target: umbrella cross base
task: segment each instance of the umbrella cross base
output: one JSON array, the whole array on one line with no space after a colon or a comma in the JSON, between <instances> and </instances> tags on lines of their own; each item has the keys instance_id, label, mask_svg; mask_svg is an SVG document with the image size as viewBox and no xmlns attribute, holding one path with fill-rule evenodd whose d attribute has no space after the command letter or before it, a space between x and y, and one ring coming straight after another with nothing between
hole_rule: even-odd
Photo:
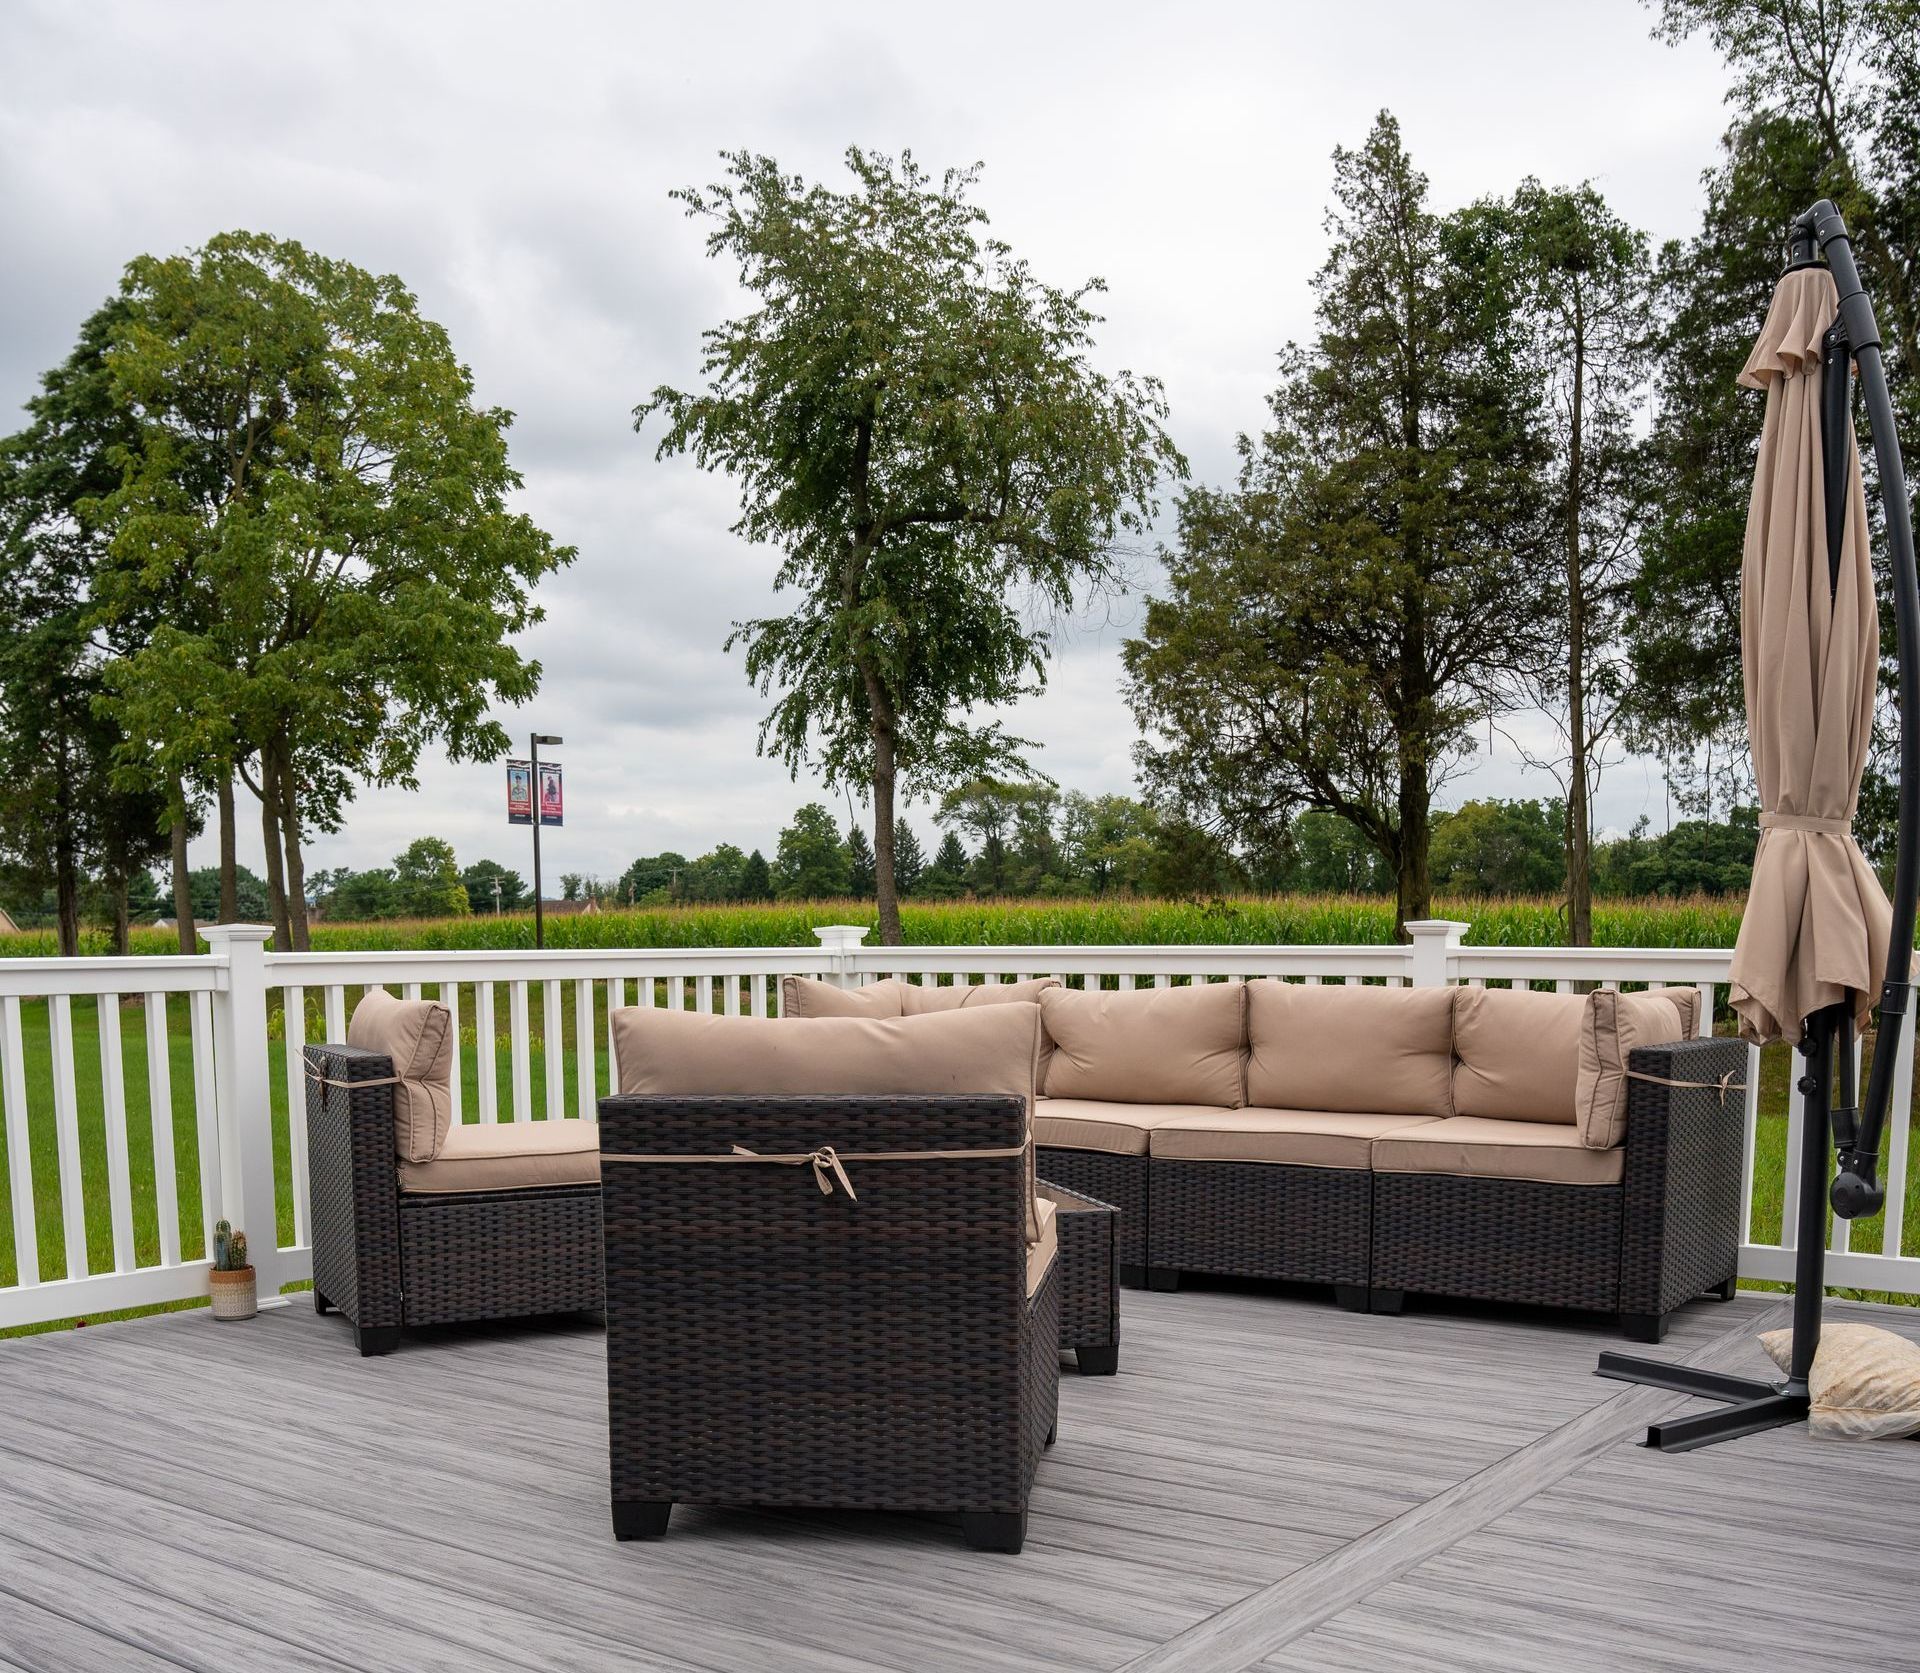
<instances>
[{"instance_id":1,"label":"umbrella cross base","mask_svg":"<svg viewBox=\"0 0 1920 1673\"><path fill-rule=\"evenodd\" d=\"M1600 1376L1726 1403L1721 1410L1691 1415L1649 1425L1644 1445L1653 1450L1681 1452L1803 1421L1810 1407L1805 1388L1712 1372L1646 1358L1603 1352L1596 1368Z\"/></svg>"}]
</instances>

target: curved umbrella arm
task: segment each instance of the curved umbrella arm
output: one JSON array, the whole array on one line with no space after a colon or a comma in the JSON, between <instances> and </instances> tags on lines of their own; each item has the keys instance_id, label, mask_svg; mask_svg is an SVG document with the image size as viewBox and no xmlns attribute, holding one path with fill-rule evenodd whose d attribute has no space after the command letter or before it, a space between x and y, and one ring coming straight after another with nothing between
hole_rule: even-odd
<instances>
[{"instance_id":1,"label":"curved umbrella arm","mask_svg":"<svg viewBox=\"0 0 1920 1673\"><path fill-rule=\"evenodd\" d=\"M1890 1023L1896 1031L1911 1006L1916 897L1920 895L1920 577L1916 577L1914 537L1907 489L1875 315L1861 282L1844 220L1831 201L1822 199L1795 221L1789 244L1796 257L1811 243L1817 244L1836 282L1839 324L1856 367L1870 425L1887 534L1896 623L1900 723L1898 831L1889 951L1879 1005L1880 1039L1888 1040ZM1879 1149L1891 1108L1895 1051L1876 1051L1857 1124L1852 1110L1835 1110L1838 1169L1830 1194L1834 1211L1847 1220L1879 1211L1886 1195L1877 1178Z\"/></svg>"}]
</instances>

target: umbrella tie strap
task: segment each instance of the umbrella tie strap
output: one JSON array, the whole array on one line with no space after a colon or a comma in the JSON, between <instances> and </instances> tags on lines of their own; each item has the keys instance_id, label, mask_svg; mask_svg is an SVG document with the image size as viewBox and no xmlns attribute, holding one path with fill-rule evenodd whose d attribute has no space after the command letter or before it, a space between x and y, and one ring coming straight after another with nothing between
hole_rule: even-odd
<instances>
[{"instance_id":1,"label":"umbrella tie strap","mask_svg":"<svg viewBox=\"0 0 1920 1673\"><path fill-rule=\"evenodd\" d=\"M1024 1144L1013 1147L940 1150L840 1153L832 1146L822 1146L808 1152L763 1154L737 1145L725 1154L640 1154L600 1152L601 1163L661 1165L682 1164L749 1163L811 1167L822 1195L833 1196L837 1184L850 1201L859 1201L843 1164L849 1161L865 1162L1000 1159L1025 1156L1029 1147Z\"/></svg>"},{"instance_id":2,"label":"umbrella tie strap","mask_svg":"<svg viewBox=\"0 0 1920 1673\"><path fill-rule=\"evenodd\" d=\"M1736 1072L1731 1071L1712 1081L1669 1078L1629 1069L1625 1071L1625 1078L1677 1089L1696 1089L1717 1092L1720 1108L1725 1109L1729 1093L1746 1091L1745 1082L1735 1079Z\"/></svg>"},{"instance_id":3,"label":"umbrella tie strap","mask_svg":"<svg viewBox=\"0 0 1920 1673\"><path fill-rule=\"evenodd\" d=\"M1847 836L1852 834L1852 817L1832 818L1811 815L1767 812L1763 811L1759 816L1759 824L1762 829L1786 829L1821 834Z\"/></svg>"}]
</instances>

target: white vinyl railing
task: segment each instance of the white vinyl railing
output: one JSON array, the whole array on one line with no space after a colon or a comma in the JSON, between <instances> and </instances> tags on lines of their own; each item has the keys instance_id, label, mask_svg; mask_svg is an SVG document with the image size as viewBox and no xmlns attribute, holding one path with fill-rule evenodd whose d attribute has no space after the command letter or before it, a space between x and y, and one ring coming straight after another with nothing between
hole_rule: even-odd
<instances>
[{"instance_id":1,"label":"white vinyl railing","mask_svg":"<svg viewBox=\"0 0 1920 1673\"><path fill-rule=\"evenodd\" d=\"M223 1216L248 1232L263 1297L310 1275L303 1046L310 1040L344 1040L352 1002L369 986L442 1000L453 1012L459 1049L453 1091L455 1120L591 1119L598 1096L612 1089L611 1012L627 1003L761 1016L777 1015L781 975L817 975L851 986L881 978L1004 980L1043 975L1115 988L1271 978L1399 985L1689 985L1701 991L1703 1032L1726 991L1728 950L1465 947L1463 923L1417 923L1408 946L1185 946L865 947L863 928L821 928L816 949L627 949L533 952L271 953L265 928L223 925L205 931L212 952L200 957L0 960L0 1084L10 1243L0 1237L0 1328L204 1295L212 1223ZM1788 1099L1783 1144L1757 1145L1763 1119L1778 1137L1780 1111L1760 1111L1759 1051L1749 1048L1745 1124L1743 1278L1791 1279L1800 1108ZM1899 1037L1895 1108L1884 1165L1888 1199L1882 1250L1852 1249L1848 1222L1834 1222L1830 1283L1920 1296L1920 1256L1902 1256L1912 1070L1911 1022ZM1760 1189L1782 1204L1778 1224L1755 1229L1753 1205Z\"/></svg>"}]
</instances>

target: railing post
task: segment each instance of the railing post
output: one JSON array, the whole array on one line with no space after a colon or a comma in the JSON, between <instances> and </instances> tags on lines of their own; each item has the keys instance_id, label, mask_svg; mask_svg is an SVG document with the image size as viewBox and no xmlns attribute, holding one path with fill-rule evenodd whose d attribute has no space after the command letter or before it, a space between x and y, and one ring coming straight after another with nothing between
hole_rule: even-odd
<instances>
[{"instance_id":1,"label":"railing post","mask_svg":"<svg viewBox=\"0 0 1920 1673\"><path fill-rule=\"evenodd\" d=\"M830 925L816 927L813 932L830 960L829 972L839 987L848 988L858 986L858 973L854 960L868 931L867 926L851 925Z\"/></svg>"},{"instance_id":2,"label":"railing post","mask_svg":"<svg viewBox=\"0 0 1920 1673\"><path fill-rule=\"evenodd\" d=\"M284 1263L280 1252L273 1147L265 946L273 933L268 927L242 924L203 927L212 955L226 966L227 982L214 996L215 1098L219 1144L219 1213L247 1235L262 1299L277 1297Z\"/></svg>"},{"instance_id":3,"label":"railing post","mask_svg":"<svg viewBox=\"0 0 1920 1673\"><path fill-rule=\"evenodd\" d=\"M1470 925L1464 922L1440 919L1408 921L1405 926L1410 938L1408 950L1408 977L1411 985L1418 987L1442 986L1450 982L1453 955L1459 950L1462 937Z\"/></svg>"}]
</instances>

